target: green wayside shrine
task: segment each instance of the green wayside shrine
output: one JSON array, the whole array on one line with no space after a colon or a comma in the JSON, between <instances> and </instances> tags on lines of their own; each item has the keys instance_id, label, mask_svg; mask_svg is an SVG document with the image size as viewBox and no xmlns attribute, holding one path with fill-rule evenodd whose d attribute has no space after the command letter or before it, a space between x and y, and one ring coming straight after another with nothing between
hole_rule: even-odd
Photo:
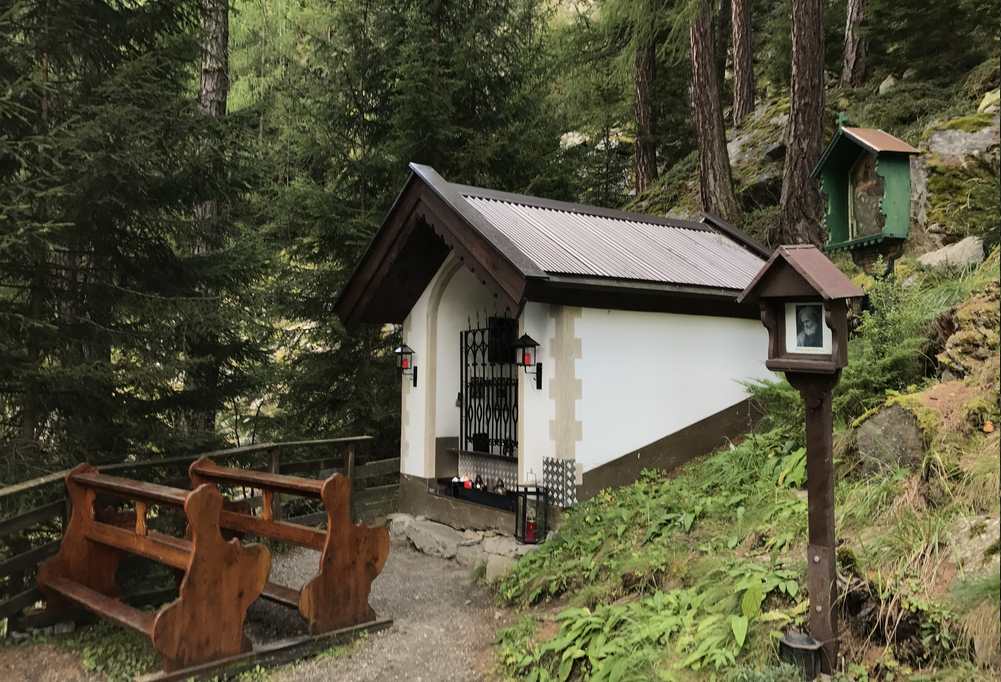
<instances>
[{"instance_id":1,"label":"green wayside shrine","mask_svg":"<svg viewBox=\"0 0 1001 682\"><path fill-rule=\"evenodd\" d=\"M813 171L813 175L820 178L822 191L826 197L825 226L829 234L826 251L850 250L854 259L868 260L880 254L893 261L900 253L902 245L909 232L911 186L909 157L920 152L909 144L881 130L848 126L842 118L833 138Z\"/></svg>"}]
</instances>

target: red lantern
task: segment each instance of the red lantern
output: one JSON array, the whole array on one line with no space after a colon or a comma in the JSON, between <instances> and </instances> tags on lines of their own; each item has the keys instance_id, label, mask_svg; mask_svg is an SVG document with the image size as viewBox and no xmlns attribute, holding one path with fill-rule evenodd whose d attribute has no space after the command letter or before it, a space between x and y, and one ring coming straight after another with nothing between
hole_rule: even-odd
<instances>
[{"instance_id":1,"label":"red lantern","mask_svg":"<svg viewBox=\"0 0 1001 682\"><path fill-rule=\"evenodd\" d=\"M530 371L534 366L536 378L536 388L541 390L542 384L542 364L537 362L537 349L539 344L527 334L523 334L515 343L516 355L515 363L520 366L525 368L526 374L530 374Z\"/></svg>"},{"instance_id":2,"label":"red lantern","mask_svg":"<svg viewBox=\"0 0 1001 682\"><path fill-rule=\"evenodd\" d=\"M412 375L412 383L415 388L417 385L417 368L413 363L413 359L414 351L404 343L393 351L397 357L397 368L401 375Z\"/></svg>"}]
</instances>

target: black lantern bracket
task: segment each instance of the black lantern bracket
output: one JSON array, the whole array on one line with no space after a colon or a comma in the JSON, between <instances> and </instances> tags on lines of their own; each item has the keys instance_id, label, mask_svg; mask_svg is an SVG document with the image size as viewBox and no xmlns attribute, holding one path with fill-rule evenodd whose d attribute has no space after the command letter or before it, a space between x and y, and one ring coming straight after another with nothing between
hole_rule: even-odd
<instances>
[{"instance_id":1,"label":"black lantern bracket","mask_svg":"<svg viewBox=\"0 0 1001 682\"><path fill-rule=\"evenodd\" d=\"M417 387L418 368L413 361L414 351L407 344L403 343L393 351L397 357L396 364L399 372L401 376L412 376L412 387Z\"/></svg>"},{"instance_id":2,"label":"black lantern bracket","mask_svg":"<svg viewBox=\"0 0 1001 682\"><path fill-rule=\"evenodd\" d=\"M531 376L534 372L535 378L535 386L537 390L541 390L542 386L543 366L541 362L537 362L537 352L539 344L527 334L523 334L513 345L516 353L515 364L525 368L525 374Z\"/></svg>"}]
</instances>

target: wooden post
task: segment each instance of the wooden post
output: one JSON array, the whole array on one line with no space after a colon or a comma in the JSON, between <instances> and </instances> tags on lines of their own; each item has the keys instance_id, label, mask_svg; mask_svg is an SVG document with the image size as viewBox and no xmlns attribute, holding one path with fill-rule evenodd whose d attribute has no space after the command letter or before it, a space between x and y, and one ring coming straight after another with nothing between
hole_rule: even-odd
<instances>
[{"instance_id":1,"label":"wooden post","mask_svg":"<svg viewBox=\"0 0 1001 682\"><path fill-rule=\"evenodd\" d=\"M837 599L834 501L833 435L832 392L841 375L839 370L833 374L814 374L787 372L786 376L790 383L799 390L805 405L806 425L808 514L807 584L810 597L809 627L810 635L822 645L821 669L825 673L831 674L836 670L838 651L838 628L836 614L833 607Z\"/></svg>"},{"instance_id":2,"label":"wooden post","mask_svg":"<svg viewBox=\"0 0 1001 682\"><path fill-rule=\"evenodd\" d=\"M356 518L356 513L353 493L355 485L354 473L355 465L355 445L352 443L347 446L347 448L344 471L349 483L348 488L348 492L350 499L349 514L352 521Z\"/></svg>"},{"instance_id":3,"label":"wooden post","mask_svg":"<svg viewBox=\"0 0 1001 682\"><path fill-rule=\"evenodd\" d=\"M271 519L279 522L282 518L282 514L280 496L277 492L271 498ZM280 454L277 448L270 449L270 463L269 470L271 473L280 474ZM261 503L266 504L266 499Z\"/></svg>"},{"instance_id":4,"label":"wooden post","mask_svg":"<svg viewBox=\"0 0 1001 682\"><path fill-rule=\"evenodd\" d=\"M142 501L135 501L135 530L136 534L143 537L147 536L147 517L148 507L146 502Z\"/></svg>"}]
</instances>

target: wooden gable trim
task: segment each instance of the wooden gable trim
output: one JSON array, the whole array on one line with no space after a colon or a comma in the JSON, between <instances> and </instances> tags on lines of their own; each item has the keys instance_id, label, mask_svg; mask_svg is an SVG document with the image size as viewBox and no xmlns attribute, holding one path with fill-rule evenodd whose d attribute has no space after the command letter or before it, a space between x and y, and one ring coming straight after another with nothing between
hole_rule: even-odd
<instances>
[{"instance_id":1,"label":"wooden gable trim","mask_svg":"<svg viewBox=\"0 0 1001 682\"><path fill-rule=\"evenodd\" d=\"M473 229L437 194L424 187L416 212L417 217L426 221L454 252L461 263L473 272L481 282L495 290L503 305L516 312L520 309L526 285L527 277L496 249L494 245L477 231Z\"/></svg>"},{"instance_id":2,"label":"wooden gable trim","mask_svg":"<svg viewBox=\"0 0 1001 682\"><path fill-rule=\"evenodd\" d=\"M461 263L472 271L480 281L494 290L502 305L511 309L514 314L520 312L527 276L503 253L420 175L413 172L382 226L376 234L358 265L346 283L334 306L336 313L346 325L351 325L364 321L401 322L403 319L375 319L386 316L367 310L385 287L392 287L397 294L409 298L408 311L417 300L430 280L421 287L401 287L390 279L394 264L400 259L407 257L406 249L415 231L423 224L427 224L455 254Z\"/></svg>"},{"instance_id":3,"label":"wooden gable trim","mask_svg":"<svg viewBox=\"0 0 1001 682\"><path fill-rule=\"evenodd\" d=\"M395 202L381 228L377 231L360 261L345 284L334 306L335 312L345 324L352 324L360 321L363 316L364 304L370 300L374 294L374 282L378 282L378 276L385 273L393 257L398 255L414 226L411 221L407 220L418 200L419 195L416 180L411 176Z\"/></svg>"}]
</instances>

